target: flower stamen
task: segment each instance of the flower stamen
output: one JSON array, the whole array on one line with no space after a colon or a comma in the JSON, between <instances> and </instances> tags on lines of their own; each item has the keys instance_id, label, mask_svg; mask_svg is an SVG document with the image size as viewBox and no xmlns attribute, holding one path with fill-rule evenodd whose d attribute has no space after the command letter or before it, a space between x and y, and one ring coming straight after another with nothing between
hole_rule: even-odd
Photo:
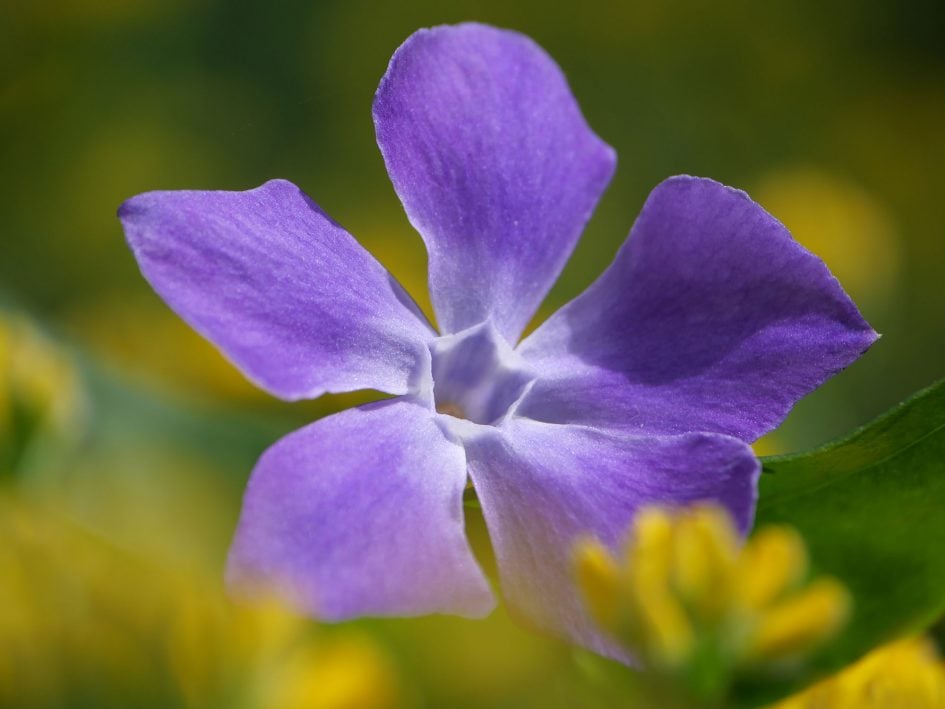
<instances>
[{"instance_id":1,"label":"flower stamen","mask_svg":"<svg viewBox=\"0 0 945 709\"><path fill-rule=\"evenodd\" d=\"M467 419L466 413L462 407L455 403L450 401L437 401L435 408L438 413L451 416L460 419Z\"/></svg>"}]
</instances>

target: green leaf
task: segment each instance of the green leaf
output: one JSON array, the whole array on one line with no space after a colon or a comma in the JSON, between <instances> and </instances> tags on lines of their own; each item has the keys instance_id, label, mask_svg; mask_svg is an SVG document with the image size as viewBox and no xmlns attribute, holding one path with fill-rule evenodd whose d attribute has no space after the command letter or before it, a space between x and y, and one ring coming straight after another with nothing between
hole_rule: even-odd
<instances>
[{"instance_id":1,"label":"green leaf","mask_svg":"<svg viewBox=\"0 0 945 709\"><path fill-rule=\"evenodd\" d=\"M799 529L808 545L815 572L835 575L847 585L854 597L854 614L845 633L811 663L808 673L794 682L760 685L757 701L770 701L811 681L817 674L837 670L882 643L904 633L924 630L945 614L945 380L919 393L846 438L805 454L764 458L756 526L785 522ZM752 695L743 687L743 697Z\"/></svg>"}]
</instances>

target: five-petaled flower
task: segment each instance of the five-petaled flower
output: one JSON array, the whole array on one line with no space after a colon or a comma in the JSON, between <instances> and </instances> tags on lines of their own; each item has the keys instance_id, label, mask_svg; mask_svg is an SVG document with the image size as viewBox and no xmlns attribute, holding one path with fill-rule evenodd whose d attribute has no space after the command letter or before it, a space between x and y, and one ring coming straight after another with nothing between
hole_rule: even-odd
<instances>
[{"instance_id":1,"label":"five-petaled flower","mask_svg":"<svg viewBox=\"0 0 945 709\"><path fill-rule=\"evenodd\" d=\"M119 214L144 276L179 315L218 346L252 381L281 399L373 388L394 397L333 415L286 436L263 454L250 480L228 566L228 581L236 590L276 584L305 610L322 619L446 612L479 617L494 607L493 595L465 539L462 496L468 475L476 489L495 550L505 598L528 621L604 653L617 652L588 619L571 577L569 553L576 536L587 532L614 546L640 506L712 500L728 509L743 534L753 521L758 465L747 443L779 424L794 402L857 358L877 337L821 261L794 242L783 226L741 192L707 179L674 176L654 189L613 263L594 284L519 343L520 335L567 260L615 167L615 153L589 129L559 68L539 46L520 34L473 23L418 31L396 50L372 106L377 139L396 192L429 251L429 284L439 334L388 272L292 183L277 180L245 192L205 191L149 192L126 201Z\"/></svg>"}]
</instances>

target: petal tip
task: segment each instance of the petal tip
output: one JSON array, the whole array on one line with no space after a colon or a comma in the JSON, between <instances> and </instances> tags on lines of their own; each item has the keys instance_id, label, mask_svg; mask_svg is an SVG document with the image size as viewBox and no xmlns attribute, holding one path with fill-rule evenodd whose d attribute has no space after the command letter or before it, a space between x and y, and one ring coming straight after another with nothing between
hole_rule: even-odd
<instances>
[{"instance_id":1,"label":"petal tip","mask_svg":"<svg viewBox=\"0 0 945 709\"><path fill-rule=\"evenodd\" d=\"M475 594L457 604L457 609L453 612L458 616L470 619L477 620L488 617L494 611L497 606L497 601L495 596L486 583L482 589L478 589Z\"/></svg>"},{"instance_id":2,"label":"petal tip","mask_svg":"<svg viewBox=\"0 0 945 709\"><path fill-rule=\"evenodd\" d=\"M143 195L138 195L127 199L120 204L116 214L118 218L123 223L140 214L144 211L143 205L140 205L140 197Z\"/></svg>"},{"instance_id":3,"label":"petal tip","mask_svg":"<svg viewBox=\"0 0 945 709\"><path fill-rule=\"evenodd\" d=\"M691 175L687 173L666 177L653 189L654 193L663 188L682 186L693 188L701 188L707 191L714 191L746 200L751 203L757 205L746 191L726 184L713 178Z\"/></svg>"}]
</instances>

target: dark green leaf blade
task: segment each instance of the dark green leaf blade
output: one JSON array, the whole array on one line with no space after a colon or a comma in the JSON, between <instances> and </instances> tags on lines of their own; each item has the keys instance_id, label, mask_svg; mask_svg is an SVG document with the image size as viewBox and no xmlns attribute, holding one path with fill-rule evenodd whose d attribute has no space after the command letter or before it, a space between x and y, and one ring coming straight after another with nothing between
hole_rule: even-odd
<instances>
[{"instance_id":1,"label":"dark green leaf blade","mask_svg":"<svg viewBox=\"0 0 945 709\"><path fill-rule=\"evenodd\" d=\"M835 575L846 584L854 596L854 616L848 629L830 648L814 660L807 675L796 682L768 685L764 701L783 695L810 681L814 675L840 668L880 644L906 632L923 630L945 613L945 380L919 393L846 438L807 453L763 459L764 473L761 480L757 524L786 523L797 527L807 542L815 572Z\"/></svg>"}]
</instances>

